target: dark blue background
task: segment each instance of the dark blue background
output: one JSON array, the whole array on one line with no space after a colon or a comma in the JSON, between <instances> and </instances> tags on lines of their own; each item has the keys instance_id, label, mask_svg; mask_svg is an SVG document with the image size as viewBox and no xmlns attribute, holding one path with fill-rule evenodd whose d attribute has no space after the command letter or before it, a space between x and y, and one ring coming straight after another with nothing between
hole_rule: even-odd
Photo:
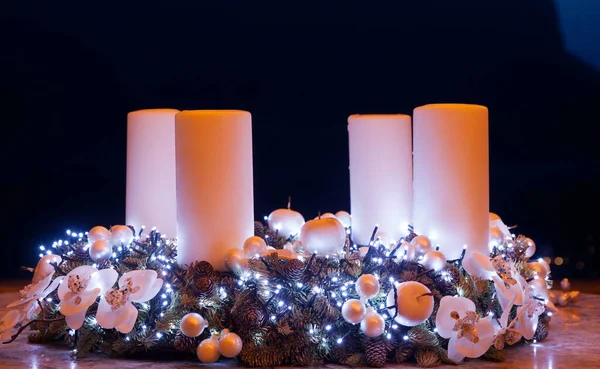
<instances>
[{"instance_id":1,"label":"dark blue background","mask_svg":"<svg viewBox=\"0 0 600 369\"><path fill-rule=\"evenodd\" d=\"M35 265L38 245L62 237L65 228L85 230L96 224L107 225L124 222L126 130L127 111L167 106L180 109L231 108L250 110L253 115L256 218L286 204L288 194L293 196L294 207L309 217L322 212L349 208L347 116L354 113L411 113L414 107L431 102L464 102L488 105L490 112L491 209L537 241L540 256L564 256L569 262L554 271L559 275L597 277L600 264L598 254L600 162L598 153L600 77L597 67L600 27L589 4L598 2L561 0L558 7L551 0L403 1L375 2L189 1L164 2L102 2L98 7L87 2L7 1L0 3L0 118L2 122L0 189L4 222L0 242L0 277L23 277L19 265ZM581 274L574 266L578 260L586 263Z\"/></svg>"}]
</instances>

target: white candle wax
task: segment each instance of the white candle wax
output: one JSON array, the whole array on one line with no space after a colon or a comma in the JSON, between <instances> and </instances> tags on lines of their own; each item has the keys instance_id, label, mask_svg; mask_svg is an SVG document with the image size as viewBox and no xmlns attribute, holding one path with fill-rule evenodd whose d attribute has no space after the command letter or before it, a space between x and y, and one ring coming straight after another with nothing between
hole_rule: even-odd
<instances>
[{"instance_id":1,"label":"white candle wax","mask_svg":"<svg viewBox=\"0 0 600 369\"><path fill-rule=\"evenodd\" d=\"M412 199L412 165L411 120L409 115L397 114L393 115L353 115L348 118L352 228L353 241L360 245L367 245L375 226L397 241L408 232L408 226L411 221Z\"/></svg>"},{"instance_id":2,"label":"white candle wax","mask_svg":"<svg viewBox=\"0 0 600 369\"><path fill-rule=\"evenodd\" d=\"M465 244L468 252L476 251L488 254L489 210L488 120L488 110L484 106L461 104L433 104L419 107L414 110L414 211L413 209L415 233L427 235L440 249L449 260L459 258Z\"/></svg>"},{"instance_id":3,"label":"white candle wax","mask_svg":"<svg viewBox=\"0 0 600 369\"><path fill-rule=\"evenodd\" d=\"M156 226L159 231L171 239L177 236L175 153L175 115L180 111L173 109L149 109L130 112L127 117L127 162L126 185L126 224L134 226L137 233L143 224L150 228Z\"/></svg>"},{"instance_id":4,"label":"white candle wax","mask_svg":"<svg viewBox=\"0 0 600 369\"><path fill-rule=\"evenodd\" d=\"M183 111L176 115L177 192L178 244L178 263L188 264L194 261L204 260L210 262L216 270L222 271L226 270L224 262L226 253L232 248L242 248L245 240L254 234L252 139L251 116L249 112L233 110L197 110L195 111Z\"/></svg>"}]
</instances>

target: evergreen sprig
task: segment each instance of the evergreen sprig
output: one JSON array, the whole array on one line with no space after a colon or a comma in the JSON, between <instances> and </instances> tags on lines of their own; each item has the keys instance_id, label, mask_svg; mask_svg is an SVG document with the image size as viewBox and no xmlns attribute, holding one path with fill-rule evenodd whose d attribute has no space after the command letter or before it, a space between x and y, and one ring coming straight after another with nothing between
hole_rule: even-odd
<instances>
[{"instance_id":1,"label":"evergreen sprig","mask_svg":"<svg viewBox=\"0 0 600 369\"><path fill-rule=\"evenodd\" d=\"M30 327L35 331L29 337L30 342L39 343L67 338L74 350L72 355L78 359L92 352L102 352L110 356L128 357L155 352L168 352L184 356L193 354L198 344L212 333L226 328L242 337L243 347L238 359L244 364L252 367L297 366L315 366L330 362L356 367L368 364L380 367L386 360L399 363L412 360L422 367L456 363L449 359L446 350L448 341L434 332L436 314L441 297L459 295L473 300L481 317L489 311L500 314L492 282L467 275L460 263L448 262L444 273L426 269L416 261L397 260L384 247L369 247L365 257L359 256L356 244L349 247L353 252L342 259L312 256L303 261L280 260L275 252L249 261L248 269L238 274L215 271L209 263L203 261L179 266L176 261L176 242L165 239L153 230L145 240L136 239L129 247L122 246L114 257L98 265L98 269L113 268L121 275L130 271L142 269L156 270L169 288L148 302L134 305L138 310L138 317L132 331L126 334L100 328L93 317L98 304L91 307L81 329L75 334L68 328L55 303L46 303L38 320ZM350 325L341 317L341 307L344 301L351 298L359 299L354 283L359 276L367 273L378 275L381 292L366 303L385 317L385 334L376 340L365 337L357 325ZM397 282L416 281L430 289L434 300L433 315L422 324L414 327L403 327L394 321L393 309L387 306L387 295ZM87 243L85 237L73 243L56 245L56 251L64 260L56 266L57 275L65 275L78 266L94 264L85 248ZM183 336L178 327L182 317L191 312L199 313L209 322L209 328L201 336L193 338ZM519 235L511 246L519 273L527 278L532 272L523 258L527 239ZM276 249L291 241L270 230L266 225L256 222L254 231ZM502 361L503 353L492 347L483 357L489 360ZM546 338L548 321L541 318L538 339ZM53 301L59 301L54 291Z\"/></svg>"}]
</instances>

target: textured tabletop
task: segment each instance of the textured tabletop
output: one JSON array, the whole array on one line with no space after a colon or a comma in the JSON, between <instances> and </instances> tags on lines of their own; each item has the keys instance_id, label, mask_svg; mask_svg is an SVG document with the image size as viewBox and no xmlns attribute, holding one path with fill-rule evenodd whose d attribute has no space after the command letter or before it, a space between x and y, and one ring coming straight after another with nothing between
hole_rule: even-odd
<instances>
[{"instance_id":1,"label":"textured tabletop","mask_svg":"<svg viewBox=\"0 0 600 369\"><path fill-rule=\"evenodd\" d=\"M600 340L600 295L582 294L580 300L576 304L563 308L553 316L549 337L539 344L521 344L506 349L506 362L496 363L480 360L471 360L464 363L459 367L496 368L528 368L537 369L570 368L585 369L600 368L600 350L598 349ZM194 368L206 366L215 367L235 367L238 363L232 360L210 365L203 365L192 358L187 361L182 360L172 361L118 360L99 355L74 362L70 360L70 351L64 346L27 345L27 335L23 334L13 343L0 346L0 368L26 368L37 369L64 368L68 369L83 368L126 368L130 369L177 368ZM4 306L18 296L14 293L2 293L0 297L0 315L5 313ZM407 368L417 367L415 363L389 365L390 367ZM326 365L330 368L342 368L338 365ZM454 366L441 366L437 368L457 368Z\"/></svg>"}]
</instances>

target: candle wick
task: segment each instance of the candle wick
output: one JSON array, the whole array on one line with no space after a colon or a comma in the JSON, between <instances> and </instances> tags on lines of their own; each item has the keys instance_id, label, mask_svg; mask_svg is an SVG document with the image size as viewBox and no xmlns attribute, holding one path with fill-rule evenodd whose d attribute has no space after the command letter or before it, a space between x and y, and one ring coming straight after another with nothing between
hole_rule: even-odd
<instances>
[{"instance_id":1,"label":"candle wick","mask_svg":"<svg viewBox=\"0 0 600 369\"><path fill-rule=\"evenodd\" d=\"M290 209L291 207L291 196L288 196L288 201L287 208Z\"/></svg>"},{"instance_id":2,"label":"candle wick","mask_svg":"<svg viewBox=\"0 0 600 369\"><path fill-rule=\"evenodd\" d=\"M318 215L318 219L321 219L321 213L319 210Z\"/></svg>"}]
</instances>

